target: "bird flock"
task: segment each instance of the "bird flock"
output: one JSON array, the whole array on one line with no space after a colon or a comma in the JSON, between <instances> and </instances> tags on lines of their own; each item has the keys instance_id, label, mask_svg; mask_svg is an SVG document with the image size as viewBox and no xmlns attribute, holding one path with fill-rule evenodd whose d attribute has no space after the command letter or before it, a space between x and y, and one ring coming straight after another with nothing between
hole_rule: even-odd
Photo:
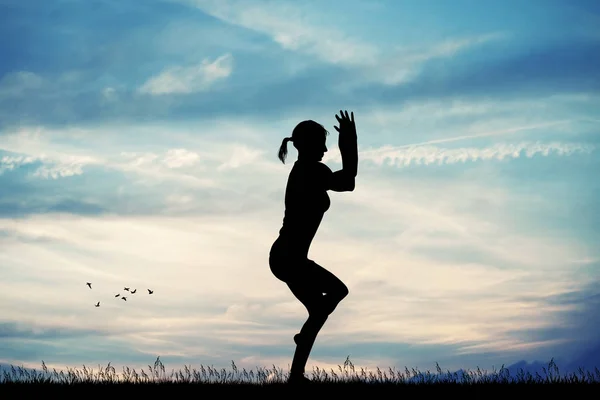
<instances>
[{"instance_id":1,"label":"bird flock","mask_svg":"<svg viewBox=\"0 0 600 400\"><path fill-rule=\"evenodd\" d=\"M130 288L125 286L123 290L128 292L133 295L137 292L137 289L130 290ZM127 301L127 297L125 296L121 296L120 292L113 297L118 298L119 296L122 300ZM90 282L86 282L86 285L90 288L88 289L92 289L92 283ZM149 295L151 295L155 292L151 289L147 289ZM100 307L100 301L99 301L93 306L97 307Z\"/></svg>"}]
</instances>

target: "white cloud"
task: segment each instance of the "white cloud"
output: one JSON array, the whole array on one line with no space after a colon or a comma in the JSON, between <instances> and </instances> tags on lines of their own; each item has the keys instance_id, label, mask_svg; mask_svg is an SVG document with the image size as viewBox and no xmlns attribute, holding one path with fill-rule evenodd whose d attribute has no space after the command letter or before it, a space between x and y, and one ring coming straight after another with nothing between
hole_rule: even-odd
<instances>
[{"instance_id":1,"label":"white cloud","mask_svg":"<svg viewBox=\"0 0 600 400\"><path fill-rule=\"evenodd\" d=\"M0 160L0 175L6 171L12 171L22 166L39 162L43 164L30 174L33 176L48 179L48 178L57 179L61 177L66 177L83 174L83 166L96 162L93 158L85 156L71 156L59 159L54 159L44 155L38 156L20 155L18 156L3 156Z\"/></svg>"},{"instance_id":2,"label":"white cloud","mask_svg":"<svg viewBox=\"0 0 600 400\"><path fill-rule=\"evenodd\" d=\"M567 156L577 153L590 153L596 148L592 145L586 144L553 142L549 143L531 142L522 142L515 144L496 144L488 147L478 148L473 147L451 148L444 148L426 145L406 147L385 146L375 149L360 150L360 159L370 161L379 166L386 164L392 166L403 167L411 165L451 164L470 161L502 160L506 158L518 158L524 156L531 158L536 155L545 156L555 155L560 156ZM338 154L331 156L326 160L341 163L341 156Z\"/></svg>"},{"instance_id":3,"label":"white cloud","mask_svg":"<svg viewBox=\"0 0 600 400\"><path fill-rule=\"evenodd\" d=\"M223 0L182 0L181 2L197 7L205 13L229 23L268 35L283 48L315 56L320 59L334 64L353 65L361 65L372 62L378 55L378 48L355 37L351 37L334 28L326 28L312 21L315 15L300 7L296 3L282 2L231 1Z\"/></svg>"},{"instance_id":4,"label":"white cloud","mask_svg":"<svg viewBox=\"0 0 600 400\"><path fill-rule=\"evenodd\" d=\"M0 160L0 175L6 171L11 171L15 169L21 167L19 166L30 164L36 162L39 158L28 156L18 155L20 156L3 156Z\"/></svg>"},{"instance_id":5,"label":"white cloud","mask_svg":"<svg viewBox=\"0 0 600 400\"><path fill-rule=\"evenodd\" d=\"M376 60L377 62L372 64L370 63L357 71L358 74L364 78L360 83L375 81L390 85L397 85L411 80L418 75L420 65L430 60L438 58L448 58L453 56L459 52L484 43L505 38L505 34L496 32L492 33L477 35L470 37L456 38L452 38L430 45L410 47L397 46L393 49L389 49L382 53L383 55ZM354 82L348 82L346 87L354 85Z\"/></svg>"},{"instance_id":6,"label":"white cloud","mask_svg":"<svg viewBox=\"0 0 600 400\"><path fill-rule=\"evenodd\" d=\"M33 174L33 176L47 178L57 179L61 177L66 177L83 174L83 167L86 163L86 159L81 160L74 160L70 162L67 162L49 166L42 166L37 169Z\"/></svg>"},{"instance_id":7,"label":"white cloud","mask_svg":"<svg viewBox=\"0 0 600 400\"><path fill-rule=\"evenodd\" d=\"M218 167L218 170L239 168L239 167L250 164L257 160L261 156L266 152L243 145L235 145L233 148L232 153L229 159Z\"/></svg>"},{"instance_id":8,"label":"white cloud","mask_svg":"<svg viewBox=\"0 0 600 400\"><path fill-rule=\"evenodd\" d=\"M206 13L225 22L268 35L275 42L285 49L313 56L320 60L333 64L354 68L357 80L333 83L338 89L345 90L351 87L373 81L394 85L408 81L417 75L421 64L434 58L451 57L463 50L492 41L505 38L507 34L500 32L485 33L468 37L450 38L434 44L422 44L412 47L397 46L391 49L382 46L360 37L355 33L344 32L341 28L331 27L336 21L330 21L325 25L317 11L304 4L288 2L265 2L245 0L177 0L182 3L197 7Z\"/></svg>"},{"instance_id":9,"label":"white cloud","mask_svg":"<svg viewBox=\"0 0 600 400\"><path fill-rule=\"evenodd\" d=\"M182 94L205 91L211 88L214 83L230 76L233 68L233 59L232 55L228 53L217 58L211 62L205 58L200 64L187 67L179 66L170 67L159 74L151 78L142 85L138 90L142 93L154 95L173 94Z\"/></svg>"},{"instance_id":10,"label":"white cloud","mask_svg":"<svg viewBox=\"0 0 600 400\"><path fill-rule=\"evenodd\" d=\"M153 181L168 180L192 187L204 187L216 185L211 177L199 177L191 173L185 173L174 171L186 167L203 168L197 164L201 156L196 153L182 148L169 149L162 155L151 152L113 152L108 149L103 149L94 145L94 140L99 139L114 131L113 128L103 129L68 129L54 130L42 128L24 128L12 133L3 134L3 141L0 145L0 149L19 154L15 156L5 156L0 159L0 172L12 170L22 165L40 161L44 163L40 168L33 172L33 176L44 178L57 178L83 174L83 169L86 165L106 168L134 174L143 179L152 179ZM78 139L85 137L88 148L58 144L52 140L61 138Z\"/></svg>"},{"instance_id":11,"label":"white cloud","mask_svg":"<svg viewBox=\"0 0 600 400\"><path fill-rule=\"evenodd\" d=\"M125 158L129 159L128 164L135 167L139 167L153 163L160 157L156 154L152 153L127 152L126 152L121 152L121 156L125 157Z\"/></svg>"},{"instance_id":12,"label":"white cloud","mask_svg":"<svg viewBox=\"0 0 600 400\"><path fill-rule=\"evenodd\" d=\"M121 152L119 155L127 161L116 160L112 158L107 163L108 167L122 170L128 172L134 172L142 176L157 179L172 179L179 180L180 183L188 182L194 185L199 184L203 181L207 184L213 180L196 178L193 173L204 168L199 164L200 156L198 153L182 148L176 148L170 149L161 154L157 154L152 152ZM178 173L173 170L188 169L191 167L195 167L193 171Z\"/></svg>"},{"instance_id":13,"label":"white cloud","mask_svg":"<svg viewBox=\"0 0 600 400\"><path fill-rule=\"evenodd\" d=\"M204 168L198 162L200 158L200 154L182 148L168 150L161 155L151 152L121 152L119 157L107 156L105 164L107 168L115 169L127 173L133 173L136 180L143 183L146 182L169 181L178 183L186 187L192 187L196 188L205 187L212 187L216 185L216 181L210 177L198 177L195 173ZM194 170L183 172L178 170L194 167Z\"/></svg>"},{"instance_id":14,"label":"white cloud","mask_svg":"<svg viewBox=\"0 0 600 400\"><path fill-rule=\"evenodd\" d=\"M200 157L197 153L183 149L169 149L166 154L162 160L163 164L170 168L178 168L190 166L195 165L199 161Z\"/></svg>"}]
</instances>

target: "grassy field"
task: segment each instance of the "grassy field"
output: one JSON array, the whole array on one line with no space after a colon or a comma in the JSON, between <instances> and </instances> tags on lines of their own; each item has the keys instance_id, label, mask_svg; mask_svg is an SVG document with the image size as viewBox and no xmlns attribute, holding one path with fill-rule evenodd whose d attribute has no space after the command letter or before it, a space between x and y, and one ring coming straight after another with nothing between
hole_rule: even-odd
<instances>
[{"instance_id":1,"label":"grassy field","mask_svg":"<svg viewBox=\"0 0 600 400\"><path fill-rule=\"evenodd\" d=\"M588 371L580 370L576 373L562 374L552 360L541 373L532 374L522 370L513 377L505 367L490 372L478 369L474 371L443 372L438 364L436 372L421 372L415 369L400 371L393 369L369 371L362 368L358 372L349 358L335 370L326 371L317 367L308 376L313 382L301 388L285 384L289 371L285 373L276 367L269 369L259 367L256 371L239 370L233 361L231 370L200 366L200 371L186 366L183 371L172 371L168 375L159 357L147 370L136 371L125 366L120 374L110 364L95 371L84 366L82 370L70 369L63 371L49 370L43 362L41 371L30 371L22 367L11 367L11 371L4 371L0 383L0 394L13 390L20 395L31 389L44 391L48 394L53 391L71 391L79 389L95 392L99 390L106 393L119 393L124 390L153 395L160 393L170 394L187 392L223 394L234 391L246 393L259 392L263 393L287 391L297 393L307 391L352 394L370 394L386 392L399 394L435 392L446 395L450 393L480 395L484 392L489 394L535 392L553 393L559 388L568 387L569 393L578 390L585 392L592 386L600 387L600 370Z\"/></svg>"}]
</instances>

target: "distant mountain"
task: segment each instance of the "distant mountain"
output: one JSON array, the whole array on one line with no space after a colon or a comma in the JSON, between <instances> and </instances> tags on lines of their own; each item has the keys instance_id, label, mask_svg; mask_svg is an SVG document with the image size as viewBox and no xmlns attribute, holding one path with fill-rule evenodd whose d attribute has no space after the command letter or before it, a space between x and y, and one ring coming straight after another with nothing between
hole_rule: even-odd
<instances>
[{"instance_id":1,"label":"distant mountain","mask_svg":"<svg viewBox=\"0 0 600 400\"><path fill-rule=\"evenodd\" d=\"M535 377L536 372L543 376L544 376L543 368L548 369L549 362L543 362L537 361L529 362L522 360L514 364L508 366L507 368L510 374L510 376L515 377L522 371L526 374L529 373ZM559 369L559 371L562 375L562 366L560 362L556 361L555 362Z\"/></svg>"},{"instance_id":2,"label":"distant mountain","mask_svg":"<svg viewBox=\"0 0 600 400\"><path fill-rule=\"evenodd\" d=\"M559 370L560 375L575 373L578 373L580 367L585 371L593 373L596 367L600 370L600 346L590 350L582 353L570 362L562 362L559 360L554 360ZM522 360L507 367L511 376L516 376L521 369L526 373L528 372L535 376L536 372L544 377L543 368L548 369L549 362L543 362L537 361L529 362Z\"/></svg>"}]
</instances>

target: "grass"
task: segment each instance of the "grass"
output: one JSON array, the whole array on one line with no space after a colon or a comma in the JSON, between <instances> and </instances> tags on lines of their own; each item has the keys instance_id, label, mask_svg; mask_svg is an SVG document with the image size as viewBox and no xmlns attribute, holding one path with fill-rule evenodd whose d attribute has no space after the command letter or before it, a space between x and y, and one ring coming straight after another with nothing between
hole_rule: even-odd
<instances>
[{"instance_id":1,"label":"grass","mask_svg":"<svg viewBox=\"0 0 600 400\"><path fill-rule=\"evenodd\" d=\"M135 390L150 389L155 395L157 390L167 390L170 394L183 387L188 392L191 385L200 391L215 390L222 392L235 390L267 392L274 389L290 390L285 383L289 375L274 365L272 369L258 368L256 372L238 369L233 360L231 370L200 366L200 370L185 366L183 370L167 374L159 356L153 365L148 365L148 370L137 370L124 367L121 375L109 364L104 368L99 366L97 372L84 366L82 371L70 368L65 371L50 371L42 360L42 370L38 371L12 366L10 371L4 371L0 381L0 394L10 387L17 389L22 396L22 388L58 388L71 390L77 387L92 390L106 388L118 391L135 385ZM582 387L600 384L600 370L596 367L593 373L580 368L578 372L561 375L558 367L552 359L542 374L525 372L521 369L515 376L511 376L505 367L489 372L478 368L474 371L444 372L437 363L435 372L421 372L415 369L400 371L394 369L370 371L361 368L357 371L348 356L343 365L329 371L315 367L309 376L314 383L304 389L314 389L320 392L326 387L334 386L336 391L371 393L382 390L403 393L415 390L422 393L431 390L443 392L473 390L493 393L510 388L522 392L532 388L537 392L547 389L550 393L558 386Z\"/></svg>"}]
</instances>

